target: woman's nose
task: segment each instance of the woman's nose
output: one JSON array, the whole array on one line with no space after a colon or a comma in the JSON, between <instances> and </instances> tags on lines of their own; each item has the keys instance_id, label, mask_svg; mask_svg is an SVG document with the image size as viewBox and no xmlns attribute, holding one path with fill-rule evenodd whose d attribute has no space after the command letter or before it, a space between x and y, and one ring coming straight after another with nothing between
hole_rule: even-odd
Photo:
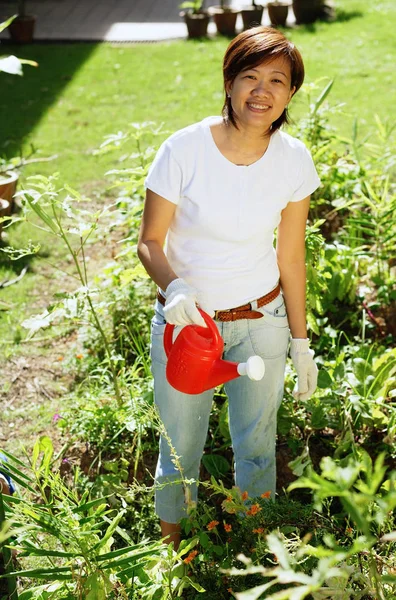
<instances>
[{"instance_id":1,"label":"woman's nose","mask_svg":"<svg viewBox=\"0 0 396 600\"><path fill-rule=\"evenodd\" d=\"M256 85L254 89L254 93L258 96L263 97L267 97L269 94L268 88L265 82L256 82Z\"/></svg>"}]
</instances>

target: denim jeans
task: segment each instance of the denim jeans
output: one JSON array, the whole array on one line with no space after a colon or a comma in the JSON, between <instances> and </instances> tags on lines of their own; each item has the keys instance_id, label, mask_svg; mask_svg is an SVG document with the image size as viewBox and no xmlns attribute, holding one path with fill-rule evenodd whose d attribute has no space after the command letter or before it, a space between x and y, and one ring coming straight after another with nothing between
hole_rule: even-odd
<instances>
[{"instance_id":1,"label":"denim jeans","mask_svg":"<svg viewBox=\"0 0 396 600\"><path fill-rule=\"evenodd\" d=\"M273 499L276 487L276 465L275 461L277 412L283 396L285 363L289 340L288 321L284 302L281 295L258 311L263 313L263 318L251 320L242 319L232 322L216 322L225 344L223 359L236 362L244 362L252 355L256 354L262 357L265 363L265 375L261 381L253 381L244 375L225 384L229 405L229 421L235 464L235 484L243 491L247 491L252 498L270 490ZM163 337L165 322L161 305L157 302L151 328L151 353L155 403L167 434L160 439L160 449L155 478L156 482L155 507L157 515L166 522L176 523L185 515L190 502L196 502L199 467L206 439L214 390L210 390L198 395L180 393L168 384L165 373L167 359L163 346ZM174 450L170 450L169 439ZM176 461L173 453L180 457ZM182 478L178 466L183 470Z\"/></svg>"}]
</instances>

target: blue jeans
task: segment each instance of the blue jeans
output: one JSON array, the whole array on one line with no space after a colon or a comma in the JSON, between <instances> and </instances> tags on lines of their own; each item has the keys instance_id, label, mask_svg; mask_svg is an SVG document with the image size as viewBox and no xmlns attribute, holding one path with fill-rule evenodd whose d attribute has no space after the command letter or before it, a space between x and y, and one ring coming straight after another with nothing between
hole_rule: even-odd
<instances>
[{"instance_id":1,"label":"blue jeans","mask_svg":"<svg viewBox=\"0 0 396 600\"><path fill-rule=\"evenodd\" d=\"M235 484L243 491L247 491L250 497L255 497L269 490L273 499L276 487L276 464L275 460L277 412L283 397L284 375L289 338L288 321L283 296L278 296L274 301L258 310L264 314L262 319L249 320L243 319L232 322L216 322L225 344L223 359L236 362L245 362L251 355L258 354L264 359L266 370L262 381L252 381L245 375L225 384L229 405L229 421L235 464ZM166 379L165 370L167 360L163 346L163 337L165 322L161 305L157 302L151 328L151 353L155 403L167 434L160 437L160 449L155 478L156 485L155 500L156 514L163 520L170 523L176 523L184 516L189 505L197 500L197 482L199 475L199 467L206 439L214 390L210 390L198 395L190 395L179 392L169 385ZM174 453L179 457L175 462ZM174 450L170 448L170 440Z\"/></svg>"}]
</instances>

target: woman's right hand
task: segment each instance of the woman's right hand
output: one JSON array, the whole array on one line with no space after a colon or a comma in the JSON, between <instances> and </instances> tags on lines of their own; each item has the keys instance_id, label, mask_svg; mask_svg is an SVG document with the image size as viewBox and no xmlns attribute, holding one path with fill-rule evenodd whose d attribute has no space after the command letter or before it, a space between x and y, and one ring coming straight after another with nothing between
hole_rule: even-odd
<instances>
[{"instance_id":1,"label":"woman's right hand","mask_svg":"<svg viewBox=\"0 0 396 600\"><path fill-rule=\"evenodd\" d=\"M177 278L170 283L166 289L166 300L164 308L164 315L167 322L174 325L179 326L194 324L206 327L206 324L197 307L197 291L191 287L181 278Z\"/></svg>"}]
</instances>

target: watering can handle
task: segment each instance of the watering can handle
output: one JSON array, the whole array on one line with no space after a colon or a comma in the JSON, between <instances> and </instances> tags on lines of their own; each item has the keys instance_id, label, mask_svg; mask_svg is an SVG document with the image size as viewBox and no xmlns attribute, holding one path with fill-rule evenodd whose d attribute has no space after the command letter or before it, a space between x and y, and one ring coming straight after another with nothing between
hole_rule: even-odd
<instances>
[{"instance_id":1,"label":"watering can handle","mask_svg":"<svg viewBox=\"0 0 396 600\"><path fill-rule=\"evenodd\" d=\"M215 343L217 345L221 343L221 337L217 327L213 319L208 314L198 307L198 309L211 332ZM175 326L171 324L167 323L165 329L163 342L166 355L169 357L169 354L173 345L173 334ZM190 324L195 327L201 327L198 325Z\"/></svg>"}]
</instances>

